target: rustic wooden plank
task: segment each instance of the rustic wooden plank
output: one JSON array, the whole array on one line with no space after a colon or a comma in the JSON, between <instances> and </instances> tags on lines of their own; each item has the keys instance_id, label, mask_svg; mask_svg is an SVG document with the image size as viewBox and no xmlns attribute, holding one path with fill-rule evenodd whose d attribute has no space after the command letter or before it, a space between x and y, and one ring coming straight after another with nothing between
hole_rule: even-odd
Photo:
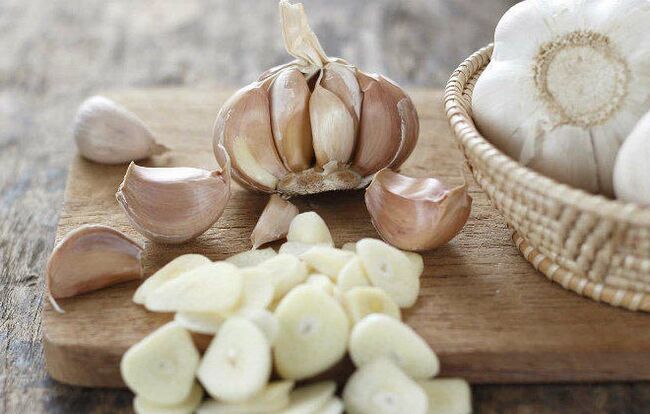
<instances>
[{"instance_id":1,"label":"rustic wooden plank","mask_svg":"<svg viewBox=\"0 0 650 414\"><path fill-rule=\"evenodd\" d=\"M514 382L587 381L650 379L650 317L592 302L566 291L542 277L520 256L510 239L509 230L476 185L472 184L471 193L475 201L472 216L465 230L447 246L426 254L421 296L415 307L405 312L405 320L427 339L441 357L443 375L459 375L477 383ZM120 356L128 347L167 320L167 316L148 313L130 301L135 282L61 301L67 313L61 316L48 307L44 313L44 343L48 370L55 379L75 384L94 386L122 386L118 366ZM113 197L126 166L101 166L76 157L72 163L57 237L86 222L108 224L145 242L145 274L150 274L177 255L196 251L216 260L248 248L250 233L267 197L237 187L224 215L214 227L194 241L180 246L168 246L147 242L130 227ZM149 161L147 165L215 167L211 149L211 128L216 111L231 91L171 90L115 92L110 95L141 116L172 152ZM462 181L462 158L449 132L441 108L441 93L430 90L414 90L412 95L421 115L421 138L414 155L403 168L405 172L415 175L434 175L451 182ZM362 192L344 192L295 199L301 211L314 210L323 216L330 226L337 244L376 236L363 202Z\"/></svg>"}]
</instances>

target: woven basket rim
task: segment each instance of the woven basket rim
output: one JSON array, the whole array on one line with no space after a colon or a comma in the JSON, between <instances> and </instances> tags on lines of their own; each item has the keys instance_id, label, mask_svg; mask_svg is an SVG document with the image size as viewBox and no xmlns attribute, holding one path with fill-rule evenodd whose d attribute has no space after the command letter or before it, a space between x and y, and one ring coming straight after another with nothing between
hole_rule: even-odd
<instances>
[{"instance_id":1,"label":"woven basket rim","mask_svg":"<svg viewBox=\"0 0 650 414\"><path fill-rule=\"evenodd\" d=\"M564 204L570 204L581 210L600 217L612 219L632 225L650 227L650 208L632 203L609 199L601 195L592 194L580 189L559 182L549 177L543 175L521 164L503 152L484 137L475 125L471 116L471 106L467 117L472 121L460 120L466 123L470 130L464 134L469 138L479 139L481 145L496 153L493 164L501 164L497 169L502 172L508 171L513 172L518 170L521 174L512 174L512 182L530 191L535 192ZM459 111L462 107L457 96L459 89L458 85L467 81L459 81L460 76L465 77L461 70L465 67L473 66L475 61L479 58L490 60L494 44L492 43L477 51L468 58L454 71L447 84L444 97L444 108L450 122L453 115L458 114L465 118ZM549 189L553 189L542 193L540 189Z\"/></svg>"}]
</instances>

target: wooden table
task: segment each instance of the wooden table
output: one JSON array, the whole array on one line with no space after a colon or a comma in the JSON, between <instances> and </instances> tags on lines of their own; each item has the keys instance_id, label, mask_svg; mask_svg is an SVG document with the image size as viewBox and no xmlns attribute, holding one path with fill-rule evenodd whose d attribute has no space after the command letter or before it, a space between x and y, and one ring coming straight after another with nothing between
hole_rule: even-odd
<instances>
[{"instance_id":1,"label":"wooden table","mask_svg":"<svg viewBox=\"0 0 650 414\"><path fill-rule=\"evenodd\" d=\"M275 5L250 0L202 2L198 0L156 0L156 15L150 13L149 2L81 0L67 2L4 0L0 4L0 27L6 28L0 40L0 160L0 413L130 413L131 393L124 391L88 389L60 385L45 375L41 339L42 269L52 248L69 162L75 150L70 138L70 125L76 106L85 97L102 88L134 85L244 84L266 67L285 61L277 28L269 25L275 15ZM304 1L321 31L326 30L321 39L326 49L342 53L370 70L381 70L400 81L423 86L442 85L455 66L472 51L489 42L494 24L513 0L412 0L401 3L390 0L354 1L354 11L330 13L350 3L346 0ZM605 384L473 386L476 413L575 414L645 413L650 405L650 383L613 383ZM234 30L244 17L251 20L255 30ZM231 62L235 56L243 59L236 69ZM266 48L269 36L276 36L271 48ZM225 12L234 17L225 22L220 18ZM452 33L450 26L462 29L459 33ZM367 16L359 24L358 15Z\"/></svg>"}]
</instances>

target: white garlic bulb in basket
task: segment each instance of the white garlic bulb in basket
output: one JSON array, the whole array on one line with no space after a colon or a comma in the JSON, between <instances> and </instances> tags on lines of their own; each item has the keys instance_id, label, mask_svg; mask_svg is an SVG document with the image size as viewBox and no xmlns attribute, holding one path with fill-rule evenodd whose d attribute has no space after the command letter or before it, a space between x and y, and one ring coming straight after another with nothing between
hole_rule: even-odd
<instances>
[{"instance_id":1,"label":"white garlic bulb in basket","mask_svg":"<svg viewBox=\"0 0 650 414\"><path fill-rule=\"evenodd\" d=\"M613 196L613 167L619 147L637 122L650 108L650 54L643 46L650 38L650 3L646 0L526 0L510 8L496 27L494 50L491 61L476 83L473 94L473 117L480 131L499 148L528 167L559 181L595 193Z\"/></svg>"},{"instance_id":2,"label":"white garlic bulb in basket","mask_svg":"<svg viewBox=\"0 0 650 414\"><path fill-rule=\"evenodd\" d=\"M362 188L368 184L373 174L386 167L397 168L406 160L413 150L417 141L419 126L417 112L411 100L401 88L384 76L364 73L342 59L328 57L308 24L302 4L291 4L286 0L279 2L285 46L288 52L297 59L292 62L273 68L264 73L258 81L241 89L226 102L217 116L214 132L214 145L224 145L231 158L234 178L246 187L264 192L292 195L311 194L326 191Z\"/></svg>"},{"instance_id":3,"label":"white garlic bulb in basket","mask_svg":"<svg viewBox=\"0 0 650 414\"><path fill-rule=\"evenodd\" d=\"M650 160L650 112L639 121L639 122L625 141L622 146L618 154L614 168L614 189L617 198L626 201L650 206L650 165L647 164Z\"/></svg>"}]
</instances>

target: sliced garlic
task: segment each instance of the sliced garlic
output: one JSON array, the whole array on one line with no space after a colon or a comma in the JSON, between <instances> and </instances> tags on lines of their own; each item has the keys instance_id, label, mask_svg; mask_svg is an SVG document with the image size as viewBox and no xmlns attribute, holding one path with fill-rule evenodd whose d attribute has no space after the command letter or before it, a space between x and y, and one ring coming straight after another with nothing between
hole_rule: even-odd
<instances>
[{"instance_id":1,"label":"sliced garlic","mask_svg":"<svg viewBox=\"0 0 650 414\"><path fill-rule=\"evenodd\" d=\"M350 336L349 347L350 356L356 367L360 367L380 358L385 357L391 359L410 377L418 379L427 379L437 375L439 368L439 361L436 355L431 349L425 340L418 335L412 328L393 317L383 313L373 313L368 315L354 325Z\"/></svg>"},{"instance_id":2,"label":"sliced garlic","mask_svg":"<svg viewBox=\"0 0 650 414\"><path fill-rule=\"evenodd\" d=\"M349 379L343 392L343 397L347 414L393 414L397 413L420 414L427 414L428 406L427 396L421 387L400 370L391 360L380 358L358 369Z\"/></svg>"},{"instance_id":3,"label":"sliced garlic","mask_svg":"<svg viewBox=\"0 0 650 414\"><path fill-rule=\"evenodd\" d=\"M265 309L272 303L275 296L275 288L274 281L267 271L260 267L252 267L240 270L243 279L243 289L240 307L244 308Z\"/></svg>"},{"instance_id":4,"label":"sliced garlic","mask_svg":"<svg viewBox=\"0 0 650 414\"><path fill-rule=\"evenodd\" d=\"M257 249L245 251L226 258L225 261L234 265L240 268L244 268L253 267L258 265L276 256L277 254L274 249L269 247L264 249Z\"/></svg>"},{"instance_id":5,"label":"sliced garlic","mask_svg":"<svg viewBox=\"0 0 650 414\"><path fill-rule=\"evenodd\" d=\"M357 244L357 254L372 285L382 289L402 308L407 308L414 305L419 294L420 282L419 277L407 256L400 250L376 239L361 239Z\"/></svg>"},{"instance_id":6,"label":"sliced garlic","mask_svg":"<svg viewBox=\"0 0 650 414\"><path fill-rule=\"evenodd\" d=\"M314 244L306 243L295 241L287 241L280 246L279 251L280 254L289 254L294 256L299 257L304 253L308 251L315 246L319 246L319 244ZM326 244L322 244L322 246L330 246Z\"/></svg>"},{"instance_id":7,"label":"sliced garlic","mask_svg":"<svg viewBox=\"0 0 650 414\"><path fill-rule=\"evenodd\" d=\"M423 258L420 254L415 252L401 250L407 256L411 263L413 270L413 272L419 276L421 276L424 270L424 262ZM340 249L352 251L356 253L356 242L348 242L343 245Z\"/></svg>"},{"instance_id":8,"label":"sliced garlic","mask_svg":"<svg viewBox=\"0 0 650 414\"><path fill-rule=\"evenodd\" d=\"M354 119L343 101L334 93L321 86L321 79L319 79L311 95L309 105L313 144L317 165L322 167L331 162L343 165L349 162L355 147L356 128Z\"/></svg>"},{"instance_id":9,"label":"sliced garlic","mask_svg":"<svg viewBox=\"0 0 650 414\"><path fill-rule=\"evenodd\" d=\"M376 76L368 75L358 71L357 75L363 95L363 99L359 132L358 143L352 165L357 172L363 176L369 176L391 164L400 149L402 136L401 127L401 120L399 114L394 106L394 100L387 89L378 81Z\"/></svg>"},{"instance_id":10,"label":"sliced garlic","mask_svg":"<svg viewBox=\"0 0 650 414\"><path fill-rule=\"evenodd\" d=\"M344 405L342 400L336 397L333 397L323 406L319 412L321 414L343 414L344 410Z\"/></svg>"},{"instance_id":11,"label":"sliced garlic","mask_svg":"<svg viewBox=\"0 0 650 414\"><path fill-rule=\"evenodd\" d=\"M306 280L308 273L307 265L294 256L286 254L279 254L260 265L260 269L267 274L269 278L273 281L274 289L274 297L276 300L281 298L293 288Z\"/></svg>"},{"instance_id":12,"label":"sliced garlic","mask_svg":"<svg viewBox=\"0 0 650 414\"><path fill-rule=\"evenodd\" d=\"M135 229L150 240L162 243L182 243L198 236L210 228L221 216L230 197L230 176L226 170L212 172L194 168L151 168L138 166L132 163L129 167L116 195L118 201Z\"/></svg>"},{"instance_id":13,"label":"sliced garlic","mask_svg":"<svg viewBox=\"0 0 650 414\"><path fill-rule=\"evenodd\" d=\"M423 381L418 382L427 395L429 403L429 409L427 414L472 414L471 390L469 385L465 380L458 378L440 378L431 380Z\"/></svg>"},{"instance_id":14,"label":"sliced garlic","mask_svg":"<svg viewBox=\"0 0 650 414\"><path fill-rule=\"evenodd\" d=\"M332 281L328 276L321 274L311 274L307 279L305 283L308 285L317 287L330 295L334 295L334 291L335 287L336 287Z\"/></svg>"},{"instance_id":15,"label":"sliced garlic","mask_svg":"<svg viewBox=\"0 0 650 414\"><path fill-rule=\"evenodd\" d=\"M350 251L355 252L356 252L356 242L346 242L341 248L341 249Z\"/></svg>"},{"instance_id":16,"label":"sliced garlic","mask_svg":"<svg viewBox=\"0 0 650 414\"><path fill-rule=\"evenodd\" d=\"M277 149L285 165L290 171L299 172L309 168L313 157L312 136L309 118L309 103L310 91L305 78L301 72L294 68L288 68L281 71L274 80L270 88L271 102L271 124Z\"/></svg>"},{"instance_id":17,"label":"sliced garlic","mask_svg":"<svg viewBox=\"0 0 650 414\"><path fill-rule=\"evenodd\" d=\"M279 322L277 317L272 313L265 309L255 308L242 308L235 313L235 316L242 317L254 323L264 334L270 345L274 344L278 336L279 330Z\"/></svg>"},{"instance_id":18,"label":"sliced garlic","mask_svg":"<svg viewBox=\"0 0 650 414\"><path fill-rule=\"evenodd\" d=\"M146 297L145 306L148 310L156 312L174 312L185 311L189 312L220 313L227 312L234 309L240 302L244 283L242 276L234 265L224 262L216 262L201 266L184 273L179 277L164 284Z\"/></svg>"},{"instance_id":19,"label":"sliced garlic","mask_svg":"<svg viewBox=\"0 0 650 414\"><path fill-rule=\"evenodd\" d=\"M272 194L258 221L251 234L251 241L254 250L262 245L285 237L288 233L291 221L299 214L299 210L295 205L276 194Z\"/></svg>"},{"instance_id":20,"label":"sliced garlic","mask_svg":"<svg viewBox=\"0 0 650 414\"><path fill-rule=\"evenodd\" d=\"M148 400L140 395L136 395L133 401L133 407L136 414L193 414L200 404L203 398L203 389L199 384L195 382L188 397L180 403L172 405L164 405Z\"/></svg>"},{"instance_id":21,"label":"sliced garlic","mask_svg":"<svg viewBox=\"0 0 650 414\"><path fill-rule=\"evenodd\" d=\"M261 191L269 192L275 189L278 181L289 173L286 169L276 150L270 123L269 95L267 89L268 85L261 83L255 83L240 90L227 101L221 109L215 122L214 133L214 143L216 151L221 144L229 153L233 154L232 160L234 177L248 185Z\"/></svg>"},{"instance_id":22,"label":"sliced garlic","mask_svg":"<svg viewBox=\"0 0 650 414\"><path fill-rule=\"evenodd\" d=\"M465 226L471 210L472 199L467 192L467 183L455 188L449 188L435 178L413 178L398 174L388 169L385 169L376 174L365 195L366 205L371 216L373 224L383 239L400 249L421 251L434 249L448 242Z\"/></svg>"},{"instance_id":23,"label":"sliced garlic","mask_svg":"<svg viewBox=\"0 0 650 414\"><path fill-rule=\"evenodd\" d=\"M196 373L198 379L213 398L228 402L242 402L252 397L263 389L268 382L271 372L271 349L265 335L252 321L239 317L230 317L222 326L217 335L210 344L203 357Z\"/></svg>"},{"instance_id":24,"label":"sliced garlic","mask_svg":"<svg viewBox=\"0 0 650 414\"><path fill-rule=\"evenodd\" d=\"M66 298L126 281L140 279L142 275L141 257L143 250L139 244L120 232L109 227L101 225L84 225L66 234L53 250L48 261L45 272L46 284L50 301L57 311L63 312L54 299Z\"/></svg>"},{"instance_id":25,"label":"sliced garlic","mask_svg":"<svg viewBox=\"0 0 650 414\"><path fill-rule=\"evenodd\" d=\"M386 315L401 321L401 313L399 308L391 298L381 289L374 287L362 286L352 288L348 291L343 293L343 304L353 324L355 324L363 319L368 315L378 313Z\"/></svg>"},{"instance_id":26,"label":"sliced garlic","mask_svg":"<svg viewBox=\"0 0 650 414\"><path fill-rule=\"evenodd\" d=\"M307 212L297 215L292 221L287 236L287 240L311 244L326 244L334 247L334 243L329 228L323 219L316 212Z\"/></svg>"},{"instance_id":27,"label":"sliced garlic","mask_svg":"<svg viewBox=\"0 0 650 414\"><path fill-rule=\"evenodd\" d=\"M326 275L335 280L345 265L355 257L354 253L344 250L323 246L316 246L303 253L300 257L305 263L318 272Z\"/></svg>"},{"instance_id":28,"label":"sliced garlic","mask_svg":"<svg viewBox=\"0 0 650 414\"><path fill-rule=\"evenodd\" d=\"M285 296L276 308L275 313L280 323L280 331L274 347L275 369L282 378L299 380L312 377L327 370L334 365L345 355L349 331L349 323L347 317L338 302L325 292L316 287L304 285L295 288Z\"/></svg>"},{"instance_id":29,"label":"sliced garlic","mask_svg":"<svg viewBox=\"0 0 650 414\"><path fill-rule=\"evenodd\" d=\"M236 403L229 403L221 401L210 400L203 403L197 411L197 414L276 414L288 407L290 402L289 395L294 386L294 381L278 381L270 383L260 392L244 402Z\"/></svg>"},{"instance_id":30,"label":"sliced garlic","mask_svg":"<svg viewBox=\"0 0 650 414\"><path fill-rule=\"evenodd\" d=\"M181 404L189 397L195 382L194 375L199 363L199 353L195 347L190 334L176 323L170 322L150 334L127 350L123 356L120 364L120 368L123 380L133 392L149 401L163 405L170 405Z\"/></svg>"},{"instance_id":31,"label":"sliced garlic","mask_svg":"<svg viewBox=\"0 0 650 414\"><path fill-rule=\"evenodd\" d=\"M133 301L138 304L144 304L148 295L165 283L178 277L183 273L211 262L207 257L197 254L185 254L177 257L168 263L144 281L138 288L134 294Z\"/></svg>"},{"instance_id":32,"label":"sliced garlic","mask_svg":"<svg viewBox=\"0 0 650 414\"><path fill-rule=\"evenodd\" d=\"M355 287L369 286L370 282L357 256L344 265L336 279L337 286L343 293Z\"/></svg>"},{"instance_id":33,"label":"sliced garlic","mask_svg":"<svg viewBox=\"0 0 650 414\"><path fill-rule=\"evenodd\" d=\"M94 96L84 101L78 109L74 123L74 137L80 154L86 158L99 163L110 164L120 164L146 158L166 152L168 148L156 142L152 133L142 120L122 106L107 98L100 96Z\"/></svg>"},{"instance_id":34,"label":"sliced garlic","mask_svg":"<svg viewBox=\"0 0 650 414\"><path fill-rule=\"evenodd\" d=\"M288 407L281 411L281 414L324 414L322 410L327 406L333 397L336 390L336 383L328 381L300 387L293 390L290 395L290 403Z\"/></svg>"},{"instance_id":35,"label":"sliced garlic","mask_svg":"<svg viewBox=\"0 0 650 414\"><path fill-rule=\"evenodd\" d=\"M216 313L179 311L174 316L174 321L180 326L189 331L206 335L215 335L223 324L226 318L222 314Z\"/></svg>"},{"instance_id":36,"label":"sliced garlic","mask_svg":"<svg viewBox=\"0 0 650 414\"><path fill-rule=\"evenodd\" d=\"M650 143L648 139L650 136L650 112L635 126L632 132L626 139L618 153L615 164L613 181L614 189L617 198L627 202L632 202L644 205L650 205L650 175L646 164L650 157Z\"/></svg>"}]
</instances>

